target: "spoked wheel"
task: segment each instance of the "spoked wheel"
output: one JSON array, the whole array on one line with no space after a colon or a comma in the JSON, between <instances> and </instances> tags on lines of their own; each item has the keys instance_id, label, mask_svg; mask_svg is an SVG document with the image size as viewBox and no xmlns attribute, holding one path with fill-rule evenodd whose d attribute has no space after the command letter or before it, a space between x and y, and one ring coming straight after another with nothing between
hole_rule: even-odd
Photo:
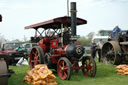
<instances>
[{"instance_id":1,"label":"spoked wheel","mask_svg":"<svg viewBox=\"0 0 128 85\"><path fill-rule=\"evenodd\" d=\"M57 70L59 77L63 80L69 80L71 76L71 62L65 57L63 57L59 59L57 66Z\"/></svg>"},{"instance_id":2,"label":"spoked wheel","mask_svg":"<svg viewBox=\"0 0 128 85\"><path fill-rule=\"evenodd\" d=\"M106 49L104 51L103 49L103 54L104 58L103 56L103 62L106 64L114 64L115 55L114 54L114 49L112 45L111 44L107 44L104 48Z\"/></svg>"},{"instance_id":3,"label":"spoked wheel","mask_svg":"<svg viewBox=\"0 0 128 85\"><path fill-rule=\"evenodd\" d=\"M83 58L82 65L83 68L82 69L84 76L94 77L96 73L96 64L94 60L91 56L85 56L87 57Z\"/></svg>"},{"instance_id":4,"label":"spoked wheel","mask_svg":"<svg viewBox=\"0 0 128 85\"><path fill-rule=\"evenodd\" d=\"M36 47L33 47L30 54L30 58L29 62L30 64L30 68L34 68L34 66L38 64L42 64L43 62L42 63L44 55L44 54L42 50L40 49L43 49L39 46L34 46Z\"/></svg>"},{"instance_id":5,"label":"spoked wheel","mask_svg":"<svg viewBox=\"0 0 128 85\"><path fill-rule=\"evenodd\" d=\"M109 42L108 42L103 45L102 52L102 59L105 65L106 64L112 64L117 65L121 63L121 61L120 57L118 53L119 50L120 52L120 48L117 42L111 41Z\"/></svg>"}]
</instances>

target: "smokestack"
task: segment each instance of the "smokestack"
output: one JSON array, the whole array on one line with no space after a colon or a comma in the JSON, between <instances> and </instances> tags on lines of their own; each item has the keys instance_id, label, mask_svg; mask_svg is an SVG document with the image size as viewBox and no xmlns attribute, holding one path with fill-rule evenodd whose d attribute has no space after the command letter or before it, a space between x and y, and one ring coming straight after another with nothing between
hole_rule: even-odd
<instances>
[{"instance_id":1,"label":"smokestack","mask_svg":"<svg viewBox=\"0 0 128 85\"><path fill-rule=\"evenodd\" d=\"M2 22L2 15L0 13L0 22Z\"/></svg>"},{"instance_id":2,"label":"smokestack","mask_svg":"<svg viewBox=\"0 0 128 85\"><path fill-rule=\"evenodd\" d=\"M76 6L76 2L71 2L71 26L72 36L76 36L76 11L77 13Z\"/></svg>"}]
</instances>

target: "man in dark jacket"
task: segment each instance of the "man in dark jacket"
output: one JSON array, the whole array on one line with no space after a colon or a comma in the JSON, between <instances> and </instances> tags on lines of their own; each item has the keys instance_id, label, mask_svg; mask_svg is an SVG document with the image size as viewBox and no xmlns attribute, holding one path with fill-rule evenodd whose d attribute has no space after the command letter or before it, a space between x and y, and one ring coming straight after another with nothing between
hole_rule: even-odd
<instances>
[{"instance_id":1,"label":"man in dark jacket","mask_svg":"<svg viewBox=\"0 0 128 85\"><path fill-rule=\"evenodd\" d=\"M96 55L96 48L97 46L94 39L93 39L90 45L91 51L91 55L94 59Z\"/></svg>"}]
</instances>

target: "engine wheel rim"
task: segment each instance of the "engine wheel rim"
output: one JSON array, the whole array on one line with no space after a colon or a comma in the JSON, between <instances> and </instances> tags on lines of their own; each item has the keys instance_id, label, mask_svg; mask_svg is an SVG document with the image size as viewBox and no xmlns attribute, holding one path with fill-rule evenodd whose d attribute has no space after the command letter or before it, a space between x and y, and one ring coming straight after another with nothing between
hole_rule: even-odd
<instances>
[{"instance_id":1,"label":"engine wheel rim","mask_svg":"<svg viewBox=\"0 0 128 85\"><path fill-rule=\"evenodd\" d=\"M83 69L82 70L84 75L88 77L88 76L92 76L94 71L94 67L93 63L91 59L85 59L84 61L83 59L82 65Z\"/></svg>"},{"instance_id":2,"label":"engine wheel rim","mask_svg":"<svg viewBox=\"0 0 128 85\"><path fill-rule=\"evenodd\" d=\"M103 55L105 59L103 60L108 64L114 64L115 55L114 54L114 49L112 45L108 45L106 48L105 52L103 54L105 55Z\"/></svg>"},{"instance_id":3,"label":"engine wheel rim","mask_svg":"<svg viewBox=\"0 0 128 85\"><path fill-rule=\"evenodd\" d=\"M37 49L38 48L33 48L30 55L30 68L34 68L35 65L39 64L40 60L39 59L39 53Z\"/></svg>"},{"instance_id":4,"label":"engine wheel rim","mask_svg":"<svg viewBox=\"0 0 128 85\"><path fill-rule=\"evenodd\" d=\"M120 58L121 58L119 54L118 53L120 50L121 52L121 49L118 41L110 41L108 42L107 42L103 45L102 50L102 59L104 64L109 64L118 65L122 62Z\"/></svg>"},{"instance_id":5,"label":"engine wheel rim","mask_svg":"<svg viewBox=\"0 0 128 85\"><path fill-rule=\"evenodd\" d=\"M58 74L62 80L66 80L66 79L68 75L68 68L67 64L64 60L60 60L58 64Z\"/></svg>"}]
</instances>

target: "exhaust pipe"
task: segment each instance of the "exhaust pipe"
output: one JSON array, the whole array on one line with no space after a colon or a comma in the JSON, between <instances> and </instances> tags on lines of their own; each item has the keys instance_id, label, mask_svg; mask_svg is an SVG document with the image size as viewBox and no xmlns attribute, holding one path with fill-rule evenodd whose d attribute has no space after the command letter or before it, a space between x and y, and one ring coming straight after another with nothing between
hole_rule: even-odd
<instances>
[{"instance_id":1,"label":"exhaust pipe","mask_svg":"<svg viewBox=\"0 0 128 85\"><path fill-rule=\"evenodd\" d=\"M71 2L71 30L72 36L76 36L76 11L77 13L76 6L76 2Z\"/></svg>"},{"instance_id":2,"label":"exhaust pipe","mask_svg":"<svg viewBox=\"0 0 128 85\"><path fill-rule=\"evenodd\" d=\"M2 22L2 15L0 13L0 22Z\"/></svg>"}]
</instances>

